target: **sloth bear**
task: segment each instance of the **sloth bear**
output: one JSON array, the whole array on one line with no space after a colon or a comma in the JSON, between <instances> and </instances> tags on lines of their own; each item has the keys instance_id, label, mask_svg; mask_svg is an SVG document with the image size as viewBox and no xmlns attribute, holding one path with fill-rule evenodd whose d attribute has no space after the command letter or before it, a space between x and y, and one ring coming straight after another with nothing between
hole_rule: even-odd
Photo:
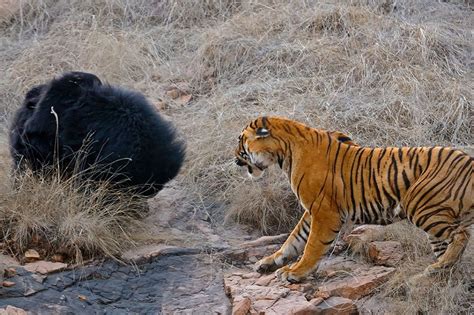
<instances>
[{"instance_id":1,"label":"sloth bear","mask_svg":"<svg viewBox=\"0 0 474 315\"><path fill-rule=\"evenodd\" d=\"M148 198L156 195L164 185L178 174L185 156L185 144L177 139L176 132L172 124L164 120L142 94L107 84L103 84L99 78L93 74L80 72L69 72L45 84L36 86L27 92L21 108L17 111L10 128L10 147L15 169L20 171L29 168L36 174L50 174L57 171L64 177L78 176L82 179L100 181L107 181L116 187Z\"/></svg>"}]
</instances>

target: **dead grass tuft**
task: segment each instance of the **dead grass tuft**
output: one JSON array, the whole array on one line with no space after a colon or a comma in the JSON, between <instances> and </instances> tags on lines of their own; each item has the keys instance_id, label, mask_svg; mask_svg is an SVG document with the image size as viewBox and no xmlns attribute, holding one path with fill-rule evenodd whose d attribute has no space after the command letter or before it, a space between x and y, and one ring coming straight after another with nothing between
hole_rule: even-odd
<instances>
[{"instance_id":1,"label":"dead grass tuft","mask_svg":"<svg viewBox=\"0 0 474 315\"><path fill-rule=\"evenodd\" d=\"M132 235L141 229L137 219L140 214L146 211L144 201L133 197L128 194L111 189L108 183L93 183L79 180L79 174L68 179L62 179L57 176L49 176L46 170L44 177L33 176L30 172L12 177L7 154L2 154L0 177L0 235L8 251L23 261L23 252L29 249L35 249L40 253L42 258L47 259L56 254L62 254L70 262L80 263L85 259L107 256L116 257L125 249L133 245L134 241Z\"/></svg>"},{"instance_id":2,"label":"dead grass tuft","mask_svg":"<svg viewBox=\"0 0 474 315\"><path fill-rule=\"evenodd\" d=\"M269 234L288 229L288 227L296 225L303 211L298 201L293 195L287 182L286 177L281 174L271 174L257 181L248 178L234 182L226 193L226 198L229 204L227 212L227 223L231 219L254 227L261 230L264 233ZM272 178L277 178L278 182L271 182Z\"/></svg>"}]
</instances>

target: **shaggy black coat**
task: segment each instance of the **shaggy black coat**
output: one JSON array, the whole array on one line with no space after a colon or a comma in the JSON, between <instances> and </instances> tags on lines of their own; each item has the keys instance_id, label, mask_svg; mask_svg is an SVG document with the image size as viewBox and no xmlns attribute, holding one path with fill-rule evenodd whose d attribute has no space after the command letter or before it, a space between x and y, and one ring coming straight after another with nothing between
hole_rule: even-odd
<instances>
[{"instance_id":1,"label":"shaggy black coat","mask_svg":"<svg viewBox=\"0 0 474 315\"><path fill-rule=\"evenodd\" d=\"M120 188L134 188L133 192L149 197L153 196L161 190L166 183L177 175L183 163L185 152L185 147L182 141L177 140L174 127L162 118L154 107L140 93L101 83L99 78L92 74L79 72L70 72L46 84L33 87L26 95L23 103L16 113L10 128L10 146L15 168L19 170L29 167L36 173L44 173L45 169L59 170L62 176L70 177L74 175L85 176L89 179L110 181Z\"/></svg>"}]
</instances>

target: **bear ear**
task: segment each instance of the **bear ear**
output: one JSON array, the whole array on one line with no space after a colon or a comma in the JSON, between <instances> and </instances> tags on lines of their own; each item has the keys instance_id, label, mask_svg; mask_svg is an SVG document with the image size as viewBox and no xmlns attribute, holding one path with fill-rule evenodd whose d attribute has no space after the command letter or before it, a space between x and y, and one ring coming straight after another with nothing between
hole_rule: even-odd
<instances>
[{"instance_id":1,"label":"bear ear","mask_svg":"<svg viewBox=\"0 0 474 315\"><path fill-rule=\"evenodd\" d=\"M259 128L256 130L256 134L257 138L264 138L269 136L270 135L270 131L268 129L264 128Z\"/></svg>"}]
</instances>

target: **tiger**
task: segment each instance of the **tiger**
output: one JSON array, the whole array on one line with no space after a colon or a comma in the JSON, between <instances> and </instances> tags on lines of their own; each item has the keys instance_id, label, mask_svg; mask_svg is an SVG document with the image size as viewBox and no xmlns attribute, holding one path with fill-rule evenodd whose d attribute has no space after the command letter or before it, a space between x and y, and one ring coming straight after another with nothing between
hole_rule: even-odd
<instances>
[{"instance_id":1,"label":"tiger","mask_svg":"<svg viewBox=\"0 0 474 315\"><path fill-rule=\"evenodd\" d=\"M407 220L427 233L431 247L437 260L426 268L422 274L429 275L453 266L460 258L470 237L469 228L474 221L472 192L473 180L473 158L462 151L447 147L393 147L375 148L360 146L343 133L313 128L288 118L262 116L252 121L241 132L235 154L235 162L238 166L246 167L249 175L258 179L271 165L278 165L287 176L293 192L304 209L302 217L280 249L256 263L255 270L261 273L275 271L279 279L293 283L301 281L316 270L321 257L325 254L343 226L350 224L388 224L402 220ZM290 265L286 264L293 260L298 260Z\"/></svg>"}]
</instances>

